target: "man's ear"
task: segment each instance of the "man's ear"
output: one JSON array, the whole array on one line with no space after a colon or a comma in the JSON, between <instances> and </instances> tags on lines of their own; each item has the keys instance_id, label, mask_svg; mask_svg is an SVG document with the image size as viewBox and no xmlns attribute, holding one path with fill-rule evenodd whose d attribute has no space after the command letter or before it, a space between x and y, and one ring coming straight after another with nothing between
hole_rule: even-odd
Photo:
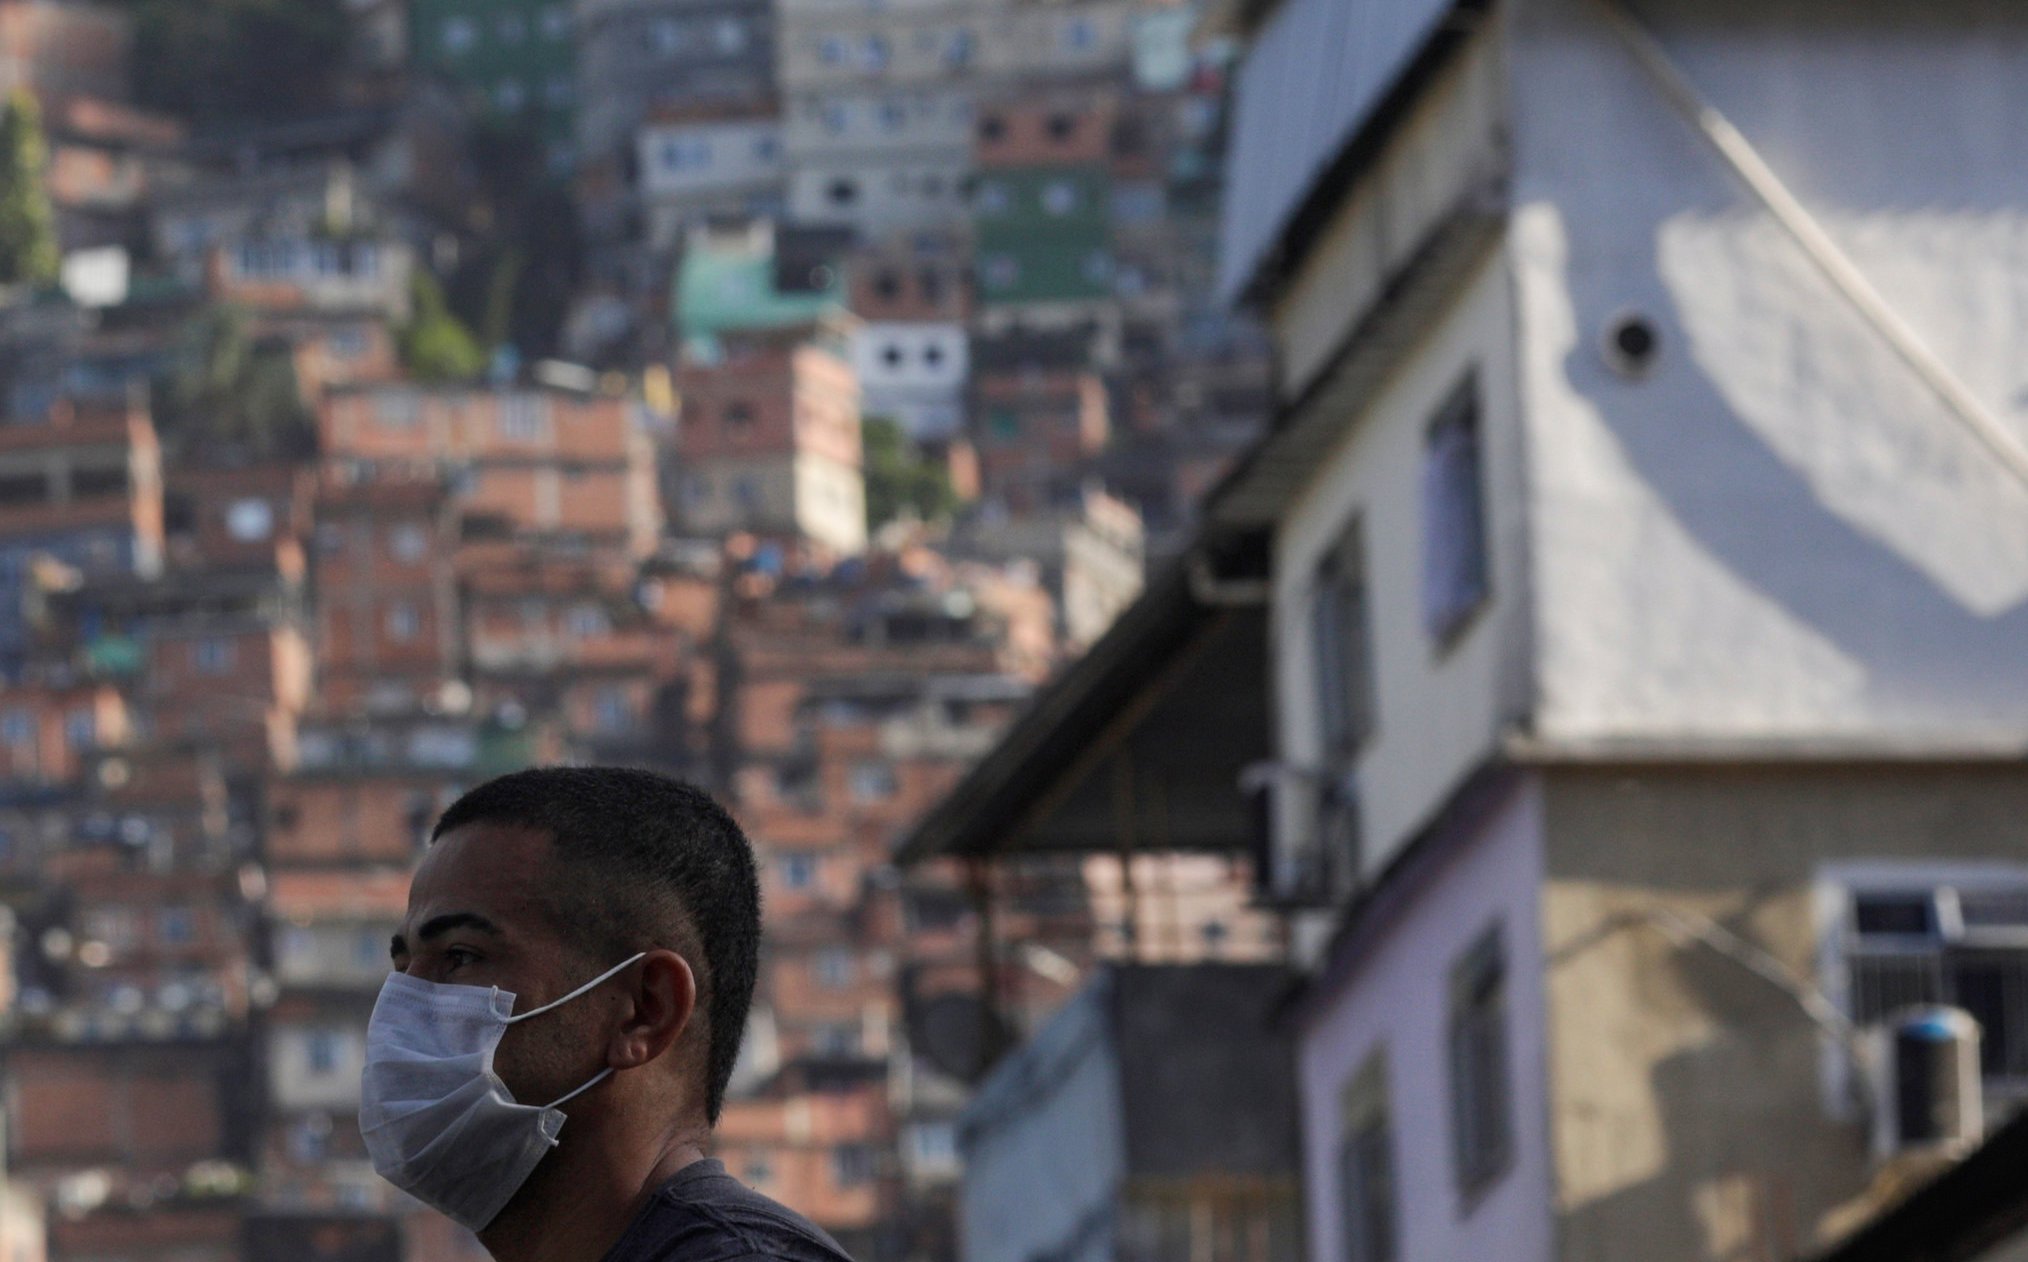
<instances>
[{"instance_id":1,"label":"man's ear","mask_svg":"<svg viewBox=\"0 0 2028 1262\"><path fill-rule=\"evenodd\" d=\"M654 1062L678 1042L689 1025L696 1010L697 990L694 973L686 960L677 952L661 949L648 952L642 960L632 992L633 1008L613 1037L608 1054L608 1064L615 1069L632 1068Z\"/></svg>"}]
</instances>

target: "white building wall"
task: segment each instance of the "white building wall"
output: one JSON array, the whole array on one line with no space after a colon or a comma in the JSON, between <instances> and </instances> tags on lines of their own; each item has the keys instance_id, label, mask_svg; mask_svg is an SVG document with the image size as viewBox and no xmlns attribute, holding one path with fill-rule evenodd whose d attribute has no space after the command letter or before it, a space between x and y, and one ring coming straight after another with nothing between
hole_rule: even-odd
<instances>
[{"instance_id":1,"label":"white building wall","mask_svg":"<svg viewBox=\"0 0 2028 1262\"><path fill-rule=\"evenodd\" d=\"M1845 739L1961 742L2028 731L2028 488L2006 476L1994 458L1798 248L1580 0L1537 0L1514 10L1515 257L1525 345L1522 381L1535 480L1529 517L1538 564L1539 729L1560 741ZM2028 147L2028 11L1959 0L1912 9L1875 0L1769 0L1748 10L1677 0L1638 6L1691 83L1735 125L1943 365L2019 438L2028 433ZM1661 354L1645 377L1616 376L1597 349L1606 326L1624 309L1644 313L1661 333Z\"/></svg>"},{"instance_id":2,"label":"white building wall","mask_svg":"<svg viewBox=\"0 0 2028 1262\"><path fill-rule=\"evenodd\" d=\"M641 191L650 200L697 200L765 189L781 182L784 177L782 126L776 119L768 118L679 123L652 123L642 127L637 138Z\"/></svg>"},{"instance_id":3,"label":"white building wall","mask_svg":"<svg viewBox=\"0 0 2028 1262\"><path fill-rule=\"evenodd\" d=\"M1548 1121L1545 1004L1537 891L1544 875L1540 796L1532 784L1520 784L1444 870L1360 957L1349 977L1326 986L1300 1027L1299 1070L1303 1116L1305 1199L1311 1262L1336 1262L1344 1256L1338 1169L1342 1093L1376 1050L1385 1056L1400 1259L1498 1259L1502 1262L1546 1262L1554 1256L1554 1194ZM1461 1205L1451 1148L1447 997L1451 965L1494 924L1500 924L1505 957L1513 1160L1510 1169L1468 1206Z\"/></svg>"},{"instance_id":4,"label":"white building wall","mask_svg":"<svg viewBox=\"0 0 2028 1262\"><path fill-rule=\"evenodd\" d=\"M1319 567L1357 517L1363 531L1376 727L1356 761L1366 873L1377 873L1471 771L1494 751L1520 694L1516 649L1525 627L1520 429L1511 345L1511 288L1504 258L1490 257L1412 355L1363 410L1278 526L1274 545L1273 650L1281 758L1304 768L1325 763L1309 611ZM1491 597L1460 636L1444 647L1432 642L1422 620L1422 463L1428 426L1441 408L1470 374L1477 374L1491 573Z\"/></svg>"},{"instance_id":5,"label":"white building wall","mask_svg":"<svg viewBox=\"0 0 2028 1262\"><path fill-rule=\"evenodd\" d=\"M887 416L896 420L911 436L919 439L948 437L959 428L968 373L969 340L962 322L876 322L859 326L852 338L851 361L862 390L862 412L868 416Z\"/></svg>"},{"instance_id":6,"label":"white building wall","mask_svg":"<svg viewBox=\"0 0 2028 1262\"><path fill-rule=\"evenodd\" d=\"M795 519L801 533L842 553L854 554L865 550L867 539L865 484L861 470L811 453L801 453L794 459Z\"/></svg>"},{"instance_id":7,"label":"white building wall","mask_svg":"<svg viewBox=\"0 0 2028 1262\"><path fill-rule=\"evenodd\" d=\"M863 156L861 160L799 161L789 180L789 201L792 217L802 223L847 224L874 239L898 232L922 229L945 229L966 211L965 180L970 168L969 157L930 158L916 157L890 161Z\"/></svg>"}]
</instances>

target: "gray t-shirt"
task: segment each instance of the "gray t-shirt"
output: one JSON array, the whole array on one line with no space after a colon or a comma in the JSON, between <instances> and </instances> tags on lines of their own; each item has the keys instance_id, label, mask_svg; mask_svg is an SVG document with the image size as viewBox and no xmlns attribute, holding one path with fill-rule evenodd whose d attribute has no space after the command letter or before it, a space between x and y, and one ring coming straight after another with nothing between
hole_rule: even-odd
<instances>
[{"instance_id":1,"label":"gray t-shirt","mask_svg":"<svg viewBox=\"0 0 2028 1262\"><path fill-rule=\"evenodd\" d=\"M736 1181L716 1159L702 1159L682 1169L659 1188L622 1237L606 1254L603 1262L852 1262L849 1257L831 1237L799 1214Z\"/></svg>"}]
</instances>

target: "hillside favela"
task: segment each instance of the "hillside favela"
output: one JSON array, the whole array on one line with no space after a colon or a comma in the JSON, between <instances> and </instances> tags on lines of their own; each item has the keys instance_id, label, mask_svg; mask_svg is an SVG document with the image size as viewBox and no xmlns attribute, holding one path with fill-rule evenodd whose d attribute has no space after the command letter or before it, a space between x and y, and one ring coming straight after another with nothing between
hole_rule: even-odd
<instances>
[{"instance_id":1,"label":"hillside favela","mask_svg":"<svg viewBox=\"0 0 2028 1262\"><path fill-rule=\"evenodd\" d=\"M463 793L527 767L641 768L702 788L752 842L764 920L755 993L704 1158L862 1262L2019 1262L2028 1250L2028 677L2028 7L1992 0L0 0L0 1262L809 1262L745 1228L739 1249L490 1232L394 1177L360 1120L419 865Z\"/></svg>"}]
</instances>

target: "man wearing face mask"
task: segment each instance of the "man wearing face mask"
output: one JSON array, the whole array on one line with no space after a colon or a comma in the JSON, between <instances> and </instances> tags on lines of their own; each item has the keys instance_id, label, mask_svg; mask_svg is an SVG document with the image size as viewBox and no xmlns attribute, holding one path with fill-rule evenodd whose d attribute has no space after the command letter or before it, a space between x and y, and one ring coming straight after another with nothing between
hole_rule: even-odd
<instances>
[{"instance_id":1,"label":"man wearing face mask","mask_svg":"<svg viewBox=\"0 0 2028 1262\"><path fill-rule=\"evenodd\" d=\"M513 773L472 789L446 811L413 878L405 920L392 944L393 968L370 1019L360 1124L375 1169L397 1186L471 1229L499 1262L850 1262L834 1241L799 1215L741 1185L705 1154L740 1043L756 980L760 931L759 889L751 849L733 820L703 792L655 773L611 768L550 768Z\"/></svg>"}]
</instances>

